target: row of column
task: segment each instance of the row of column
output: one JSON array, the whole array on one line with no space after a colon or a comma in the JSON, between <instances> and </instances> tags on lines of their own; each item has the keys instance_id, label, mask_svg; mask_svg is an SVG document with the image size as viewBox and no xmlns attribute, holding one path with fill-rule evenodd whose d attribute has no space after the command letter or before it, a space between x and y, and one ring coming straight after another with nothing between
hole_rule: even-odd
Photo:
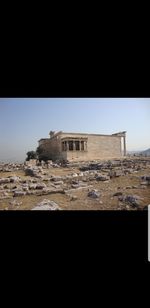
<instances>
[{"instance_id":1,"label":"row of column","mask_svg":"<svg viewBox=\"0 0 150 308\"><path fill-rule=\"evenodd\" d=\"M87 142L83 141L79 141L79 151L83 150L87 150ZM76 149L76 145L74 140L73 142L73 149L75 152ZM68 152L69 150L69 141L66 141L67 149ZM81 142L85 142L83 144L83 149L81 148L82 146L81 147Z\"/></svg>"}]
</instances>

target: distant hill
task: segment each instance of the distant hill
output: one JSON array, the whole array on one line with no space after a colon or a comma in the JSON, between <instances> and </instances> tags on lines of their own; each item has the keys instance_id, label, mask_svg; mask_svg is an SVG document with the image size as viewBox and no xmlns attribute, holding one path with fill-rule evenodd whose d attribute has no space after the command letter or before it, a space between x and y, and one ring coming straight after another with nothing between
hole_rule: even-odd
<instances>
[{"instance_id":1,"label":"distant hill","mask_svg":"<svg viewBox=\"0 0 150 308\"><path fill-rule=\"evenodd\" d=\"M140 156L138 155L143 156L150 156L150 147L149 149L141 151L127 151L127 154L129 155Z\"/></svg>"},{"instance_id":2,"label":"distant hill","mask_svg":"<svg viewBox=\"0 0 150 308\"><path fill-rule=\"evenodd\" d=\"M139 153L145 156L150 156L150 148L144 151L142 151Z\"/></svg>"},{"instance_id":3,"label":"distant hill","mask_svg":"<svg viewBox=\"0 0 150 308\"><path fill-rule=\"evenodd\" d=\"M142 152L140 151L127 151L128 154L136 154Z\"/></svg>"}]
</instances>

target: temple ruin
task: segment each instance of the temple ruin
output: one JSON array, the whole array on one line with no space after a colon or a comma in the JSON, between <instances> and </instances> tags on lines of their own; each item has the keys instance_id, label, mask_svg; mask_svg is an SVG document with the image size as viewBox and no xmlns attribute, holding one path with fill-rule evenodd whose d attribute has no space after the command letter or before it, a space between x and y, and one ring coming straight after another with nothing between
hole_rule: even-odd
<instances>
[{"instance_id":1,"label":"temple ruin","mask_svg":"<svg viewBox=\"0 0 150 308\"><path fill-rule=\"evenodd\" d=\"M51 131L49 132L50 138L39 139L39 148L41 149L42 155L54 161L58 160L61 161L65 160L66 161L86 161L104 159L120 158L126 155L126 131L120 132L110 135L97 134L77 133L70 133L61 131L57 132Z\"/></svg>"}]
</instances>

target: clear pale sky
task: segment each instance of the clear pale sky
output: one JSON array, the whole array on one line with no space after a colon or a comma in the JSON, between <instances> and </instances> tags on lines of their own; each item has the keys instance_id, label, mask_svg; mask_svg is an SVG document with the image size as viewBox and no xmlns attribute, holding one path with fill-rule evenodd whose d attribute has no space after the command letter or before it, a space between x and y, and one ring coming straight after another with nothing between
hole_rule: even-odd
<instances>
[{"instance_id":1,"label":"clear pale sky","mask_svg":"<svg viewBox=\"0 0 150 308\"><path fill-rule=\"evenodd\" d=\"M0 161L24 161L26 157L26 153L31 150L36 150L39 138L49 138L49 131L51 130L58 131L92 133L103 134L110 134L122 131L127 131L127 150L144 150L150 147L150 98L0 98Z\"/></svg>"}]
</instances>

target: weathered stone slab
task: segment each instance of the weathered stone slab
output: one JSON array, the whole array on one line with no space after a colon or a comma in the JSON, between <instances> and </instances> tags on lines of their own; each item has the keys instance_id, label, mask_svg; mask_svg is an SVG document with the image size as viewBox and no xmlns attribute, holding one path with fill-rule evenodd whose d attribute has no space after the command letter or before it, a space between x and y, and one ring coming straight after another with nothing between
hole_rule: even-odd
<instances>
[{"instance_id":1,"label":"weathered stone slab","mask_svg":"<svg viewBox=\"0 0 150 308\"><path fill-rule=\"evenodd\" d=\"M13 183L19 183L21 179L21 178L17 176L14 176L10 177L10 182Z\"/></svg>"},{"instance_id":2,"label":"weathered stone slab","mask_svg":"<svg viewBox=\"0 0 150 308\"><path fill-rule=\"evenodd\" d=\"M0 178L0 184L10 183L10 178Z\"/></svg>"},{"instance_id":3,"label":"weathered stone slab","mask_svg":"<svg viewBox=\"0 0 150 308\"><path fill-rule=\"evenodd\" d=\"M124 194L121 192L117 192L112 195L114 196L122 196Z\"/></svg>"},{"instance_id":4,"label":"weathered stone slab","mask_svg":"<svg viewBox=\"0 0 150 308\"><path fill-rule=\"evenodd\" d=\"M150 176L144 175L145 176L141 176L141 180L150 181Z\"/></svg>"},{"instance_id":5,"label":"weathered stone slab","mask_svg":"<svg viewBox=\"0 0 150 308\"><path fill-rule=\"evenodd\" d=\"M140 205L140 200L144 199L139 197L140 196L134 195L127 195L125 196L121 196L120 195L119 200L125 202L125 203L129 203L131 206L136 207L138 208Z\"/></svg>"},{"instance_id":6,"label":"weathered stone slab","mask_svg":"<svg viewBox=\"0 0 150 308\"><path fill-rule=\"evenodd\" d=\"M99 198L100 196L100 192L96 191L98 190L93 190L89 192L88 193L88 197L95 198Z\"/></svg>"},{"instance_id":7,"label":"weathered stone slab","mask_svg":"<svg viewBox=\"0 0 150 308\"><path fill-rule=\"evenodd\" d=\"M64 190L65 195L66 194L71 193L78 190L88 189L93 187L93 185L89 185L84 187L79 187L75 189L75 188Z\"/></svg>"},{"instance_id":8,"label":"weathered stone slab","mask_svg":"<svg viewBox=\"0 0 150 308\"><path fill-rule=\"evenodd\" d=\"M14 191L14 195L13 196L15 197L22 196L26 195L26 192L24 191Z\"/></svg>"},{"instance_id":9,"label":"weathered stone slab","mask_svg":"<svg viewBox=\"0 0 150 308\"><path fill-rule=\"evenodd\" d=\"M36 189L42 189L47 187L45 183L37 183L36 185Z\"/></svg>"},{"instance_id":10,"label":"weathered stone slab","mask_svg":"<svg viewBox=\"0 0 150 308\"><path fill-rule=\"evenodd\" d=\"M21 201L13 200L9 202L10 206L18 206L22 205L22 202Z\"/></svg>"},{"instance_id":11,"label":"weathered stone slab","mask_svg":"<svg viewBox=\"0 0 150 308\"><path fill-rule=\"evenodd\" d=\"M37 206L36 206L31 210L58 210L62 209L58 206L58 204L53 201L45 199L43 201L37 204Z\"/></svg>"},{"instance_id":12,"label":"weathered stone slab","mask_svg":"<svg viewBox=\"0 0 150 308\"><path fill-rule=\"evenodd\" d=\"M51 181L57 182L62 180L62 177L60 176L52 176Z\"/></svg>"},{"instance_id":13,"label":"weathered stone slab","mask_svg":"<svg viewBox=\"0 0 150 308\"><path fill-rule=\"evenodd\" d=\"M61 181L57 181L53 183L56 185L61 185L65 182Z\"/></svg>"},{"instance_id":14,"label":"weathered stone slab","mask_svg":"<svg viewBox=\"0 0 150 308\"><path fill-rule=\"evenodd\" d=\"M110 180L110 177L105 175L98 175L96 178L97 181L106 181Z\"/></svg>"}]
</instances>

